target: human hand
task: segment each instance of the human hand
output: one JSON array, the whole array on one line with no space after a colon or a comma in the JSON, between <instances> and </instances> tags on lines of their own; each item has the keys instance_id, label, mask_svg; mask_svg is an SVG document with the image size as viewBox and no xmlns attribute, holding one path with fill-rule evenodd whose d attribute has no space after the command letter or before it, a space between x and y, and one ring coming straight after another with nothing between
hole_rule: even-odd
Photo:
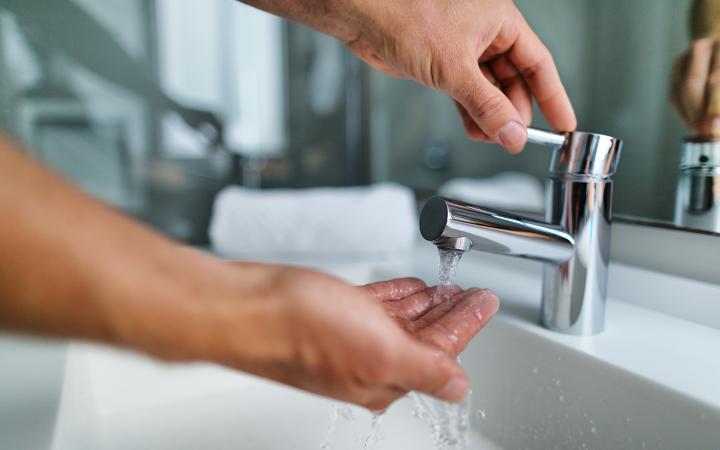
<instances>
[{"instance_id":1,"label":"human hand","mask_svg":"<svg viewBox=\"0 0 720 450\"><path fill-rule=\"evenodd\" d=\"M0 138L0 175L19 189L0 189L0 208L12 212L13 220L0 221L0 237L5 245L0 253L0 328L66 338L91 340L130 348L166 360L189 362L211 361L324 395L380 410L410 390L418 390L446 400L461 400L467 389L467 378L453 358L498 310L498 299L487 290L455 291L451 301L433 306L431 290L418 280L399 280L357 288L330 276L309 270L248 263L227 263L198 250L176 244L93 200L26 158L15 144ZM53 200L42 207L27 207L46 194Z\"/></svg>"},{"instance_id":2,"label":"human hand","mask_svg":"<svg viewBox=\"0 0 720 450\"><path fill-rule=\"evenodd\" d=\"M464 290L455 285L443 299L436 298L437 286L429 287L421 280L412 277L372 283L363 287L377 299L391 318L414 338L440 350L453 358L457 357L497 310L499 303L495 294L488 290L475 288Z\"/></svg>"},{"instance_id":3,"label":"human hand","mask_svg":"<svg viewBox=\"0 0 720 450\"><path fill-rule=\"evenodd\" d=\"M531 29L511 0L461 0L449 2L442 0L415 1L411 0L285 0L241 0L264 10L308 25L342 40L363 60L377 69L390 75L412 79L428 87L445 92L456 101L468 134L472 139L499 143L511 152L521 151L527 140L526 126L531 122L533 96L552 127L560 131L573 131L576 126L575 116L550 53Z\"/></svg>"},{"instance_id":4,"label":"human hand","mask_svg":"<svg viewBox=\"0 0 720 450\"><path fill-rule=\"evenodd\" d=\"M255 290L260 302L273 311L255 326L244 319L229 323L237 332L227 334L228 343L236 343L220 362L230 366L314 393L358 404L374 410L382 410L412 389L450 401L461 401L468 389L467 377L454 358L497 311L499 304L495 295L486 290L473 289L465 291L456 288L450 301L437 305L433 304L434 289L415 279L404 279L372 284L365 287L354 287L332 277L309 270L283 268L269 270L273 273ZM254 328L253 339L243 338L246 327ZM234 304L240 309L244 303L235 299ZM242 347L265 348L261 352Z\"/></svg>"},{"instance_id":5,"label":"human hand","mask_svg":"<svg viewBox=\"0 0 720 450\"><path fill-rule=\"evenodd\" d=\"M687 127L695 134L701 137L713 138L720 137L720 37L706 37L695 40L684 54L676 60L673 71L671 86L671 103Z\"/></svg>"},{"instance_id":6,"label":"human hand","mask_svg":"<svg viewBox=\"0 0 720 450\"><path fill-rule=\"evenodd\" d=\"M375 68L389 74L412 79L426 86L449 94L456 102L466 130L471 138L487 142L497 142L511 152L521 151L527 140L526 128L532 121L532 96L552 126L559 131L573 131L576 126L575 116L551 55L510 0L467 0L456 2L437 0L421 2L411 1L362 0L357 7L357 30L346 42L359 57Z\"/></svg>"}]
</instances>

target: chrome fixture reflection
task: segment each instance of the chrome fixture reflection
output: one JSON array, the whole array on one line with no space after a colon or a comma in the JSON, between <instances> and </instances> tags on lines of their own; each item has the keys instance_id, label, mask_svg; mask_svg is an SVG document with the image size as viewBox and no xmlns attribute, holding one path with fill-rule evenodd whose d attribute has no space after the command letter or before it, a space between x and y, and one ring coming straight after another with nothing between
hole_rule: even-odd
<instances>
[{"instance_id":1,"label":"chrome fixture reflection","mask_svg":"<svg viewBox=\"0 0 720 450\"><path fill-rule=\"evenodd\" d=\"M676 193L675 214L675 224L680 226L716 232L720 232L720 140L707 141L691 139L684 142L681 150L680 171Z\"/></svg>"},{"instance_id":2,"label":"chrome fixture reflection","mask_svg":"<svg viewBox=\"0 0 720 450\"><path fill-rule=\"evenodd\" d=\"M466 251L470 249L537 260L544 263L541 321L549 329L573 335L589 335L603 331L609 257L612 210L612 179L620 157L622 140L598 134L579 132L561 134L528 128L529 141L554 148L549 170L546 213L546 221L540 221L506 212L435 196L427 202L421 214L420 227L423 237L439 247Z\"/></svg>"}]
</instances>

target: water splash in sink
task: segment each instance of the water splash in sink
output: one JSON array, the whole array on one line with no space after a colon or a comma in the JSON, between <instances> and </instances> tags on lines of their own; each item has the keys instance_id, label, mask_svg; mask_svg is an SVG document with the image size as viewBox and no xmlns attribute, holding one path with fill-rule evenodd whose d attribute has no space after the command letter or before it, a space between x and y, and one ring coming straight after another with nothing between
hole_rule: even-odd
<instances>
[{"instance_id":1,"label":"water splash in sink","mask_svg":"<svg viewBox=\"0 0 720 450\"><path fill-rule=\"evenodd\" d=\"M470 391L462 401L455 403L444 402L418 393L411 393L415 405L412 415L426 422L430 427L432 440L436 450L460 450L467 449L470 444L470 408L472 391ZM433 300L433 305L438 305L451 300L457 268L463 252L461 251L438 248L440 262L439 266L437 287ZM364 450L371 450L376 447L382 438L380 431L380 425L383 417L382 413L373 413L370 433L359 439L363 444ZM326 436L321 446L321 450L332 450L330 443L331 438L336 428L338 417L342 416L343 405L335 403L332 408L331 416ZM485 414L483 410L483 419Z\"/></svg>"},{"instance_id":2,"label":"water splash in sink","mask_svg":"<svg viewBox=\"0 0 720 450\"><path fill-rule=\"evenodd\" d=\"M334 432L337 426L337 420L341 417L352 424L356 421L352 410L349 405L335 402L331 407L331 413L327 431L324 439L320 447L321 450L332 450L331 439Z\"/></svg>"},{"instance_id":3,"label":"water splash in sink","mask_svg":"<svg viewBox=\"0 0 720 450\"><path fill-rule=\"evenodd\" d=\"M470 439L469 433L470 425L470 407L472 391L469 391L467 395L460 403L448 403L433 399L417 393L412 393L416 405L412 414L430 424L432 440L437 450L459 450L468 448ZM463 254L461 251L438 248L440 262L439 267L438 282L433 304L437 305L451 300L457 267Z\"/></svg>"},{"instance_id":4,"label":"water splash in sink","mask_svg":"<svg viewBox=\"0 0 720 450\"><path fill-rule=\"evenodd\" d=\"M370 432L364 439L363 446L364 444L364 450L371 450L376 447L378 443L382 440L382 435L380 432L380 426L382 419L384 415L384 412L374 412L371 421L371 427Z\"/></svg>"},{"instance_id":5,"label":"water splash in sink","mask_svg":"<svg viewBox=\"0 0 720 450\"><path fill-rule=\"evenodd\" d=\"M437 289L433 301L435 305L443 303L450 300L456 275L457 267L464 252L456 250L438 248L439 256L439 265Z\"/></svg>"}]
</instances>

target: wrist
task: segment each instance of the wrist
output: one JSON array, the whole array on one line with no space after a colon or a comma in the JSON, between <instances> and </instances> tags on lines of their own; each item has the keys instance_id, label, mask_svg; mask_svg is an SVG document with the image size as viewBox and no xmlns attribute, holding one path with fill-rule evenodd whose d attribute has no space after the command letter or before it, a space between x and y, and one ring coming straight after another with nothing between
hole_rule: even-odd
<instances>
[{"instance_id":1,"label":"wrist","mask_svg":"<svg viewBox=\"0 0 720 450\"><path fill-rule=\"evenodd\" d=\"M145 273L144 280L153 280L141 289L128 289L118 308L111 308L108 315L115 343L141 351L162 359L176 361L211 361L241 369L248 369L262 362L282 362L288 358L291 352L283 329L281 303L268 294L269 279L274 269L270 266L254 264L231 264L189 248L174 244L173 249L166 250L154 264L158 271L151 276Z\"/></svg>"}]
</instances>

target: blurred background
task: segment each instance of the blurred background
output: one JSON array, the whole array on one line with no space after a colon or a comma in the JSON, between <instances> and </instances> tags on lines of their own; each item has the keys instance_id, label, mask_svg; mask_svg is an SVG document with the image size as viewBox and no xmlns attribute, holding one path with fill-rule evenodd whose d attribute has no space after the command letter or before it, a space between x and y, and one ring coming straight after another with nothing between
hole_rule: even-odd
<instances>
[{"instance_id":1,"label":"blurred background","mask_svg":"<svg viewBox=\"0 0 720 450\"><path fill-rule=\"evenodd\" d=\"M390 180L411 187L420 201L453 179L486 179L510 172L541 190L551 154L545 149L530 146L520 156L507 155L500 147L468 141L451 100L406 80L391 79L364 66L336 40L228 0L0 0L0 127L19 138L33 154L89 192L175 238L204 246L215 193L229 184L258 188L362 185ZM617 215L658 222L672 221L680 143L687 132L670 107L668 92L673 62L688 46L688 0L523 0L515 2L553 53L577 113L580 129L621 137L625 141L624 154L616 179L615 210ZM533 124L548 127L537 111Z\"/></svg>"}]
</instances>

